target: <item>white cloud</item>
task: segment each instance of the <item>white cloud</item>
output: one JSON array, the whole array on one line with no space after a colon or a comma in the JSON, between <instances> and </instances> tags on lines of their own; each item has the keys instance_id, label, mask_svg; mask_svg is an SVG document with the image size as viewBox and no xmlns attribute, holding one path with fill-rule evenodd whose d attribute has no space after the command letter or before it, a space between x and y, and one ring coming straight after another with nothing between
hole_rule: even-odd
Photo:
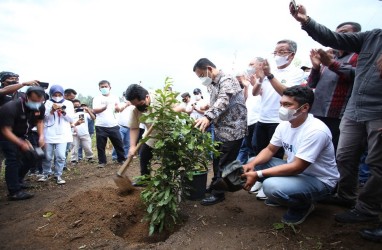
<instances>
[{"instance_id":1,"label":"white cloud","mask_svg":"<svg viewBox=\"0 0 382 250\"><path fill-rule=\"evenodd\" d=\"M181 92L188 91L200 86L199 82L192 71L193 64L201 57L209 57L217 66L227 70L245 68L249 60L255 56L269 57L277 41L286 38L294 39L298 44L298 56L303 63L308 62L308 51L313 47L319 46L300 29L299 25L290 15L288 9L289 0L252 1L248 0L224 1L204 1L200 0L186 1L164 0L158 1L152 0L130 1L104 0L92 1L88 0L72 1L57 0L47 1L18 1L1 1L0 6L0 70L11 70L21 74L21 80L37 79L73 88L86 95L97 95L97 83L103 79L109 80L115 93L120 95L130 83L143 82L144 86L157 88L161 86L166 76L172 76L175 81L175 89ZM382 2L375 0L367 0L309 1L296 1L306 5L310 16L333 29L342 21L356 21L361 23L364 30L381 27L381 21L377 14L382 8Z\"/></svg>"}]
</instances>

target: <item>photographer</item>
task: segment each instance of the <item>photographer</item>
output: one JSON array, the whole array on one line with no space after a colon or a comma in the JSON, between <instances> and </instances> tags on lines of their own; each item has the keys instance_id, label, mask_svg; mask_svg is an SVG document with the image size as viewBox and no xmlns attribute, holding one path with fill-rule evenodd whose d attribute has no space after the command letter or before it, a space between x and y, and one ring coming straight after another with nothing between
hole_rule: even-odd
<instances>
[{"instance_id":1,"label":"photographer","mask_svg":"<svg viewBox=\"0 0 382 250\"><path fill-rule=\"evenodd\" d=\"M72 102L73 102L75 113L73 126L74 124L73 142L71 152L71 162L73 166L79 162L78 155L80 145L84 149L86 158L87 158L88 162L92 163L94 162L93 158L94 156L92 150L92 143L88 127L88 120L95 120L95 115L90 111L88 107L81 107L81 102L75 98Z\"/></svg>"},{"instance_id":2,"label":"photographer","mask_svg":"<svg viewBox=\"0 0 382 250\"><path fill-rule=\"evenodd\" d=\"M47 181L52 173L52 169L51 168L53 156L55 156L55 177L58 185L67 183L61 177L66 159L65 152L68 143L73 141L73 138L71 130L71 124L73 121L74 113L73 102L64 99L64 89L59 85L54 85L50 88L50 92L51 99L46 101L45 106L46 110L44 120L45 124L44 131L46 146L45 144L45 158L43 161L43 176L37 180L43 182Z\"/></svg>"},{"instance_id":3,"label":"photographer","mask_svg":"<svg viewBox=\"0 0 382 250\"><path fill-rule=\"evenodd\" d=\"M3 105L0 109L0 127L1 131L0 138L0 146L4 153L6 161L6 165L5 178L9 192L8 196L10 200L22 200L31 198L33 195L23 191L22 188L27 188L23 183L23 179L28 171L31 162L36 160L31 144L27 140L27 135L30 131L32 127L37 126L37 129L39 137L39 145L41 148L44 144L43 129L43 121L45 112L45 108L43 104L45 93L43 89L39 87L30 87L26 93L26 97L11 101Z\"/></svg>"}]
</instances>

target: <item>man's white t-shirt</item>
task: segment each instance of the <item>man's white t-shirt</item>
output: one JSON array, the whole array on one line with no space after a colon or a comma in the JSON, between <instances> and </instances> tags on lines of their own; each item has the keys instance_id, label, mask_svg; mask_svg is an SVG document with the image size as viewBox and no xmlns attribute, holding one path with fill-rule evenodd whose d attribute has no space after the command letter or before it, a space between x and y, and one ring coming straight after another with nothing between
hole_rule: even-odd
<instances>
[{"instance_id":1,"label":"man's white t-shirt","mask_svg":"<svg viewBox=\"0 0 382 250\"><path fill-rule=\"evenodd\" d=\"M332 187L336 185L339 175L336 163L333 143L332 142L332 136L330 130L323 122L309 114L308 118L303 124L296 128L292 128L290 122L285 121L280 123L277 127L270 142L273 145L279 147L283 147L287 156L287 162L289 163L293 162L295 157L311 163L309 167L304 170L303 174L313 176Z\"/></svg>"},{"instance_id":2,"label":"man's white t-shirt","mask_svg":"<svg viewBox=\"0 0 382 250\"><path fill-rule=\"evenodd\" d=\"M74 116L75 116L73 122L74 123L78 121L80 115L84 115L84 123L81 124L77 126L75 130L78 136L80 136L80 137L85 135L89 135L88 123L88 119L91 119L90 115L88 113L82 112L76 112Z\"/></svg>"},{"instance_id":3,"label":"man's white t-shirt","mask_svg":"<svg viewBox=\"0 0 382 250\"><path fill-rule=\"evenodd\" d=\"M118 119L118 124L122 126L127 127L129 126L129 122L131 118L130 119L131 114L131 110L136 106L130 105L127 107L119 114ZM125 103L121 103L120 107L121 107L126 104Z\"/></svg>"},{"instance_id":4,"label":"man's white t-shirt","mask_svg":"<svg viewBox=\"0 0 382 250\"><path fill-rule=\"evenodd\" d=\"M260 117L259 121L265 123L280 123L278 112L280 105L280 101L281 97L275 90L267 78L265 77L262 84L261 88L262 92L261 97L261 106ZM276 68L273 73L275 77L279 82L287 87L289 87L302 84L304 80L304 73L301 69L296 67L293 65L289 65L287 68L281 69Z\"/></svg>"},{"instance_id":5,"label":"man's white t-shirt","mask_svg":"<svg viewBox=\"0 0 382 250\"><path fill-rule=\"evenodd\" d=\"M95 109L102 108L106 105L107 106L106 110L102 112L97 114L96 117L95 126L104 127L109 127L107 128L118 126L118 122L115 110L115 105L119 103L119 99L113 95L109 94L109 96L105 96L101 95L94 97L93 102L93 108Z\"/></svg>"},{"instance_id":6,"label":"man's white t-shirt","mask_svg":"<svg viewBox=\"0 0 382 250\"><path fill-rule=\"evenodd\" d=\"M258 122L260 117L261 103L261 96L259 95L255 96L254 97L252 93L253 87L251 84L249 84L248 89L248 95L246 100L247 114L247 125L249 126Z\"/></svg>"}]
</instances>

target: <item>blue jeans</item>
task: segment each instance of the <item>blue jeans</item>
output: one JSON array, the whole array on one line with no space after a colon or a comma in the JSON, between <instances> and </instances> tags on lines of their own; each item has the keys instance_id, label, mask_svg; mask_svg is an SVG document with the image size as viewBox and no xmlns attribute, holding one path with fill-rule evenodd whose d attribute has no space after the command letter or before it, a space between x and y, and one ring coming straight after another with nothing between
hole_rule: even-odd
<instances>
[{"instance_id":1,"label":"blue jeans","mask_svg":"<svg viewBox=\"0 0 382 250\"><path fill-rule=\"evenodd\" d=\"M255 137L256 123L249 126L248 127L248 134L244 139L240 148L239 153L237 159L238 160L243 164L246 164L248 161L248 159L256 155L257 154L254 145L252 144L255 140L252 138Z\"/></svg>"},{"instance_id":2,"label":"blue jeans","mask_svg":"<svg viewBox=\"0 0 382 250\"><path fill-rule=\"evenodd\" d=\"M119 129L121 136L123 144L123 146L125 158L127 158L130 145L130 130L128 127L120 126L120 129ZM117 154L114 148L113 149L112 154L112 158L113 160L117 160Z\"/></svg>"},{"instance_id":3,"label":"blue jeans","mask_svg":"<svg viewBox=\"0 0 382 250\"><path fill-rule=\"evenodd\" d=\"M45 158L42 163L43 167L43 174L46 175L50 175L52 174L52 170L51 168L53 157L55 157L55 171L54 175L57 176L61 176L66 160L66 153L67 143L60 143L54 144L50 143L46 143L45 146Z\"/></svg>"},{"instance_id":4,"label":"blue jeans","mask_svg":"<svg viewBox=\"0 0 382 250\"><path fill-rule=\"evenodd\" d=\"M292 176L268 177L263 182L263 190L268 199L281 205L294 209L305 208L314 202L325 198L332 193L333 188L319 180L318 178L303 174L299 174ZM284 164L287 162L277 158L272 158L268 163L256 166L255 170L260 170L269 168Z\"/></svg>"},{"instance_id":5,"label":"blue jeans","mask_svg":"<svg viewBox=\"0 0 382 250\"><path fill-rule=\"evenodd\" d=\"M370 176L370 171L369 167L366 163L367 152L364 152L361 157L360 161L359 170L359 183L364 184L366 183Z\"/></svg>"}]
</instances>

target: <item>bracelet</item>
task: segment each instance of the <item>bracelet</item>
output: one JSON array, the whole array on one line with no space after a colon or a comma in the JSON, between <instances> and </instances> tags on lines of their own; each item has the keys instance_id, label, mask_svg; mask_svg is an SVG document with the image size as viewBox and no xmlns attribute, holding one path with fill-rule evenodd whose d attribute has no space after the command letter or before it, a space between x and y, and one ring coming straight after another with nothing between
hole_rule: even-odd
<instances>
[{"instance_id":1,"label":"bracelet","mask_svg":"<svg viewBox=\"0 0 382 250\"><path fill-rule=\"evenodd\" d=\"M264 176L263 177L263 172L260 170L255 172L257 173L257 174L259 178L263 178Z\"/></svg>"}]
</instances>

